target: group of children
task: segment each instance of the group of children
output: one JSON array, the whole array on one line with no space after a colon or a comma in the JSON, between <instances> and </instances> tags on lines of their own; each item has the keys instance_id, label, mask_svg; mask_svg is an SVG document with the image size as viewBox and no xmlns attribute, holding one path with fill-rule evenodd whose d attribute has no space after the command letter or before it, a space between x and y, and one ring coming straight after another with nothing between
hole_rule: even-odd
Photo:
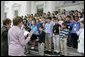
<instances>
[{"instance_id":1,"label":"group of children","mask_svg":"<svg viewBox=\"0 0 85 57\"><path fill-rule=\"evenodd\" d=\"M80 17L80 12L76 11L75 12L73 11L70 12L69 15L66 15L65 9L64 11L63 9L63 13L61 13L57 12L57 14L53 12L51 16L51 13L49 12L48 11L47 16L45 13L39 16L37 13L33 18L33 15L30 16L29 14L27 18L26 16L23 22L24 26L27 26L28 27L28 31L32 31L33 33L32 37L31 38L31 49L35 49L35 42L37 38L38 40L38 45L39 55L43 56L44 55L44 51L48 51L51 52L52 50L52 42L54 47L54 52L59 53L62 55L68 56L66 55L68 55L67 52L68 54L67 50L67 46L72 46L74 48L78 48L78 52L82 53L83 56L84 54L84 17ZM76 13L78 14L75 14Z\"/></svg>"}]
</instances>

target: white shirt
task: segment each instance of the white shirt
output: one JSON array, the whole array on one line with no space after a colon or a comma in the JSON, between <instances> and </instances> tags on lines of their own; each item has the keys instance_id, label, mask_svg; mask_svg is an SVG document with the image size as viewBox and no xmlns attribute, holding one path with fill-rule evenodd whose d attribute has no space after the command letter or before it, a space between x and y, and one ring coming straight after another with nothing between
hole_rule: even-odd
<instances>
[{"instance_id":1,"label":"white shirt","mask_svg":"<svg viewBox=\"0 0 85 57\"><path fill-rule=\"evenodd\" d=\"M78 36L79 34L78 45L78 52L83 53L84 53L84 28L81 28L77 33Z\"/></svg>"}]
</instances>

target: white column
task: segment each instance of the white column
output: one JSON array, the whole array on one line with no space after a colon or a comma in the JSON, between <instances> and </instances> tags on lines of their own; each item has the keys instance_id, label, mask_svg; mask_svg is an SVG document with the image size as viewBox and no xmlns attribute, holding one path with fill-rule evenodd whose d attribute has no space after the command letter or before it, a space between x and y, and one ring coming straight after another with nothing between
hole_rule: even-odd
<instances>
[{"instance_id":1,"label":"white column","mask_svg":"<svg viewBox=\"0 0 85 57\"><path fill-rule=\"evenodd\" d=\"M4 11L4 1L1 1L1 28L3 24L2 20L5 18Z\"/></svg>"},{"instance_id":2,"label":"white column","mask_svg":"<svg viewBox=\"0 0 85 57\"><path fill-rule=\"evenodd\" d=\"M34 1L31 1L31 13L34 15L36 12L36 6Z\"/></svg>"},{"instance_id":3,"label":"white column","mask_svg":"<svg viewBox=\"0 0 85 57\"><path fill-rule=\"evenodd\" d=\"M46 2L48 1L44 1L44 12L47 13L47 7L46 4L47 6Z\"/></svg>"},{"instance_id":4,"label":"white column","mask_svg":"<svg viewBox=\"0 0 85 57\"><path fill-rule=\"evenodd\" d=\"M48 7L48 11L51 11L49 12L55 11L55 1L48 1L48 5L47 9Z\"/></svg>"},{"instance_id":5,"label":"white column","mask_svg":"<svg viewBox=\"0 0 85 57\"><path fill-rule=\"evenodd\" d=\"M11 1L9 1L8 8L9 8L7 12L7 18L11 19L12 22L14 15L13 6L12 8L13 2Z\"/></svg>"},{"instance_id":6,"label":"white column","mask_svg":"<svg viewBox=\"0 0 85 57\"><path fill-rule=\"evenodd\" d=\"M27 12L27 4L26 6L27 2L28 1L21 1L22 5L21 3L21 8L20 12L19 12L21 16L25 16L27 14L26 10Z\"/></svg>"},{"instance_id":7,"label":"white column","mask_svg":"<svg viewBox=\"0 0 85 57\"><path fill-rule=\"evenodd\" d=\"M27 1L26 4L26 14L31 14L31 1Z\"/></svg>"}]
</instances>

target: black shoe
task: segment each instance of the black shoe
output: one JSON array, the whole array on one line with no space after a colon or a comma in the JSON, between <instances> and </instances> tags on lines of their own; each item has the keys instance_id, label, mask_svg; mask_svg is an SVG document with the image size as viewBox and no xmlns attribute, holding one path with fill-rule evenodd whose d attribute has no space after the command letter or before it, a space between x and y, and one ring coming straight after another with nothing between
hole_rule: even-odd
<instances>
[{"instance_id":1,"label":"black shoe","mask_svg":"<svg viewBox=\"0 0 85 57\"><path fill-rule=\"evenodd\" d=\"M45 53L49 54L53 54L52 53L51 51L45 51Z\"/></svg>"},{"instance_id":2,"label":"black shoe","mask_svg":"<svg viewBox=\"0 0 85 57\"><path fill-rule=\"evenodd\" d=\"M46 49L44 52L48 52Z\"/></svg>"},{"instance_id":3,"label":"black shoe","mask_svg":"<svg viewBox=\"0 0 85 57\"><path fill-rule=\"evenodd\" d=\"M69 47L72 47L70 44Z\"/></svg>"},{"instance_id":4,"label":"black shoe","mask_svg":"<svg viewBox=\"0 0 85 57\"><path fill-rule=\"evenodd\" d=\"M43 51L45 52L49 51L47 50Z\"/></svg>"},{"instance_id":5,"label":"black shoe","mask_svg":"<svg viewBox=\"0 0 85 57\"><path fill-rule=\"evenodd\" d=\"M56 53L58 52L54 52L54 54L58 54L56 55L60 54L60 52Z\"/></svg>"},{"instance_id":6,"label":"black shoe","mask_svg":"<svg viewBox=\"0 0 85 57\"><path fill-rule=\"evenodd\" d=\"M75 49L77 49L77 47L72 47Z\"/></svg>"},{"instance_id":7,"label":"black shoe","mask_svg":"<svg viewBox=\"0 0 85 57\"><path fill-rule=\"evenodd\" d=\"M55 54L58 52L53 52Z\"/></svg>"},{"instance_id":8,"label":"black shoe","mask_svg":"<svg viewBox=\"0 0 85 57\"><path fill-rule=\"evenodd\" d=\"M32 50L36 50L34 49L29 49Z\"/></svg>"},{"instance_id":9,"label":"black shoe","mask_svg":"<svg viewBox=\"0 0 85 57\"><path fill-rule=\"evenodd\" d=\"M43 51L47 54L50 52L47 51Z\"/></svg>"},{"instance_id":10,"label":"black shoe","mask_svg":"<svg viewBox=\"0 0 85 57\"><path fill-rule=\"evenodd\" d=\"M68 47L73 47L70 45L68 45Z\"/></svg>"},{"instance_id":11,"label":"black shoe","mask_svg":"<svg viewBox=\"0 0 85 57\"><path fill-rule=\"evenodd\" d=\"M59 56L63 56L65 55L61 55Z\"/></svg>"}]
</instances>

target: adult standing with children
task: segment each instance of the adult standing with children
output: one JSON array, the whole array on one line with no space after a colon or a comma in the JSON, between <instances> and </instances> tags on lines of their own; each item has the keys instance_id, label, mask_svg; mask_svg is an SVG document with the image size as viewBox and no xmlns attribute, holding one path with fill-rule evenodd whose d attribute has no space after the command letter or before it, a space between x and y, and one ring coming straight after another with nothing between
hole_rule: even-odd
<instances>
[{"instance_id":1,"label":"adult standing with children","mask_svg":"<svg viewBox=\"0 0 85 57\"><path fill-rule=\"evenodd\" d=\"M9 54L7 55L12 56L24 56L24 48L26 44L27 44L30 39L32 35L32 32L29 33L27 38L25 39L23 30L21 28L22 24L22 20L23 21L21 17L17 16L17 17L13 19L13 25L14 25L8 32L8 52Z\"/></svg>"}]
</instances>

